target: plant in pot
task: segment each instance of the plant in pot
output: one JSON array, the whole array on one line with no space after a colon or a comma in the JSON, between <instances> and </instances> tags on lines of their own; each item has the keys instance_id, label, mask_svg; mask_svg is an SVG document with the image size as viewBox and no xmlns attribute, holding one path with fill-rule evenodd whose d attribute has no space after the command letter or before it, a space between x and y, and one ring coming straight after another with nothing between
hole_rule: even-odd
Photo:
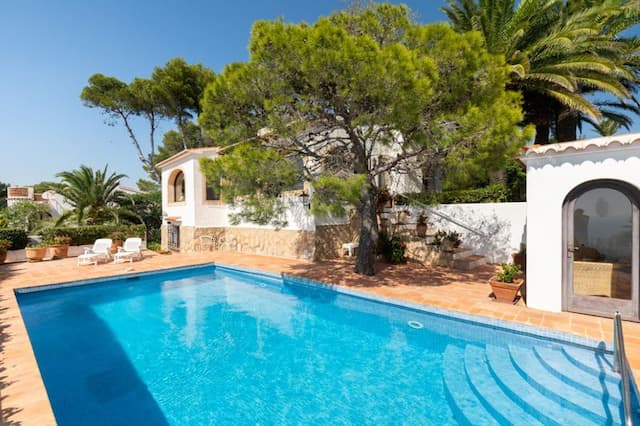
<instances>
[{"instance_id":1,"label":"plant in pot","mask_svg":"<svg viewBox=\"0 0 640 426\"><path fill-rule=\"evenodd\" d=\"M126 238L126 234L123 232L116 231L109 234L109 238L113 239L112 240L112 245L110 250L111 254L114 254L118 252L118 247L122 247L123 243Z\"/></svg>"},{"instance_id":2,"label":"plant in pot","mask_svg":"<svg viewBox=\"0 0 640 426\"><path fill-rule=\"evenodd\" d=\"M424 237L426 236L427 228L427 221L426 223L427 218L423 211L418 217L416 227L416 232L418 237Z\"/></svg>"},{"instance_id":3,"label":"plant in pot","mask_svg":"<svg viewBox=\"0 0 640 426\"><path fill-rule=\"evenodd\" d=\"M516 297L522 286L525 280L520 275L521 270L519 265L515 264L501 263L501 269L489 280L492 290L492 295L497 302L509 303L513 303L517 302Z\"/></svg>"},{"instance_id":4,"label":"plant in pot","mask_svg":"<svg viewBox=\"0 0 640 426\"><path fill-rule=\"evenodd\" d=\"M10 248L12 244L11 241L7 240L0 240L0 264L5 262L7 256L7 252L9 248Z\"/></svg>"},{"instance_id":5,"label":"plant in pot","mask_svg":"<svg viewBox=\"0 0 640 426\"><path fill-rule=\"evenodd\" d=\"M51 239L47 241L49 251L51 255L52 259L59 259L66 258L68 254L68 249L71 242L71 237L60 235L61 236L56 236Z\"/></svg>"},{"instance_id":6,"label":"plant in pot","mask_svg":"<svg viewBox=\"0 0 640 426\"><path fill-rule=\"evenodd\" d=\"M385 207L391 207L392 202L391 204L392 197L390 192L387 188L383 188L378 191L377 200L377 209L378 211L382 211Z\"/></svg>"},{"instance_id":7,"label":"plant in pot","mask_svg":"<svg viewBox=\"0 0 640 426\"><path fill-rule=\"evenodd\" d=\"M454 231L451 231L446 233L445 237L442 240L441 247L443 251L451 252L458 248L461 245L462 241L460 237L460 234Z\"/></svg>"},{"instance_id":8,"label":"plant in pot","mask_svg":"<svg viewBox=\"0 0 640 426\"><path fill-rule=\"evenodd\" d=\"M442 245L443 240L447 237L447 232L442 230L438 230L433 236L432 240L429 244L440 249Z\"/></svg>"},{"instance_id":9,"label":"plant in pot","mask_svg":"<svg viewBox=\"0 0 640 426\"><path fill-rule=\"evenodd\" d=\"M30 262L40 261L44 259L47 251L47 247L45 243L37 242L28 244L25 250L25 253L28 260Z\"/></svg>"},{"instance_id":10,"label":"plant in pot","mask_svg":"<svg viewBox=\"0 0 640 426\"><path fill-rule=\"evenodd\" d=\"M526 272L526 248L523 244L519 252L515 253L512 254L513 263L519 265L521 269L521 271Z\"/></svg>"}]
</instances>

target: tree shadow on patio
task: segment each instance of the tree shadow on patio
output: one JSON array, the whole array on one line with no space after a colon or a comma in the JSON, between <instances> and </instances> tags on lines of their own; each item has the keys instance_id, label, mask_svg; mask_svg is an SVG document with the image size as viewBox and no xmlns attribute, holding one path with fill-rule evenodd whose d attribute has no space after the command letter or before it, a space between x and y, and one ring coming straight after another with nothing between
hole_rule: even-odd
<instances>
[{"instance_id":1,"label":"tree shadow on patio","mask_svg":"<svg viewBox=\"0 0 640 426\"><path fill-rule=\"evenodd\" d=\"M472 271L462 271L441 267L427 266L414 262L410 262L405 264L393 265L380 262L376 264L376 275L372 276L359 275L354 272L354 262L345 260L332 260L296 265L291 268L291 273L331 284L345 285L352 287L396 287L403 286L426 287L436 287L449 285L453 283L474 285L475 284L485 284L493 274L496 268L492 265L485 265Z\"/></svg>"}]
</instances>

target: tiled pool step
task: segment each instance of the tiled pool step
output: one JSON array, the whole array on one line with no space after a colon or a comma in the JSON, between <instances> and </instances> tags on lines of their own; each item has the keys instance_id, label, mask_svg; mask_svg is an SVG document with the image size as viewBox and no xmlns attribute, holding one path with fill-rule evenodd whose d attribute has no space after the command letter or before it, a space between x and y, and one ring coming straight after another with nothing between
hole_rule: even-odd
<instances>
[{"instance_id":1,"label":"tiled pool step","mask_svg":"<svg viewBox=\"0 0 640 426\"><path fill-rule=\"evenodd\" d=\"M620 381L617 375L610 370L610 359L602 354L592 354L585 351L567 349L558 347L539 347L535 349L513 345L509 347L468 345L463 348L451 345L446 348L444 359L444 386L452 409L458 421L463 424L546 424L553 425L576 424L577 420L581 425L622 424L622 413L620 391Z\"/></svg>"}]
</instances>

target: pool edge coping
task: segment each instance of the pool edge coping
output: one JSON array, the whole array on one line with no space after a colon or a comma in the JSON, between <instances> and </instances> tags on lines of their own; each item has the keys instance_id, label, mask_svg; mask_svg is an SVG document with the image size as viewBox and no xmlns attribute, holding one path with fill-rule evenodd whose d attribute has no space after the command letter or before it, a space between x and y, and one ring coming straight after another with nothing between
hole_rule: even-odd
<instances>
[{"instance_id":1,"label":"pool edge coping","mask_svg":"<svg viewBox=\"0 0 640 426\"><path fill-rule=\"evenodd\" d=\"M179 271L209 267L225 269L241 273L258 275L274 279L282 279L284 284L285 278L307 285L366 300L388 305L412 310L466 322L477 323L482 326L494 328L530 337L547 339L562 343L580 346L597 351L602 351L602 343L606 352L612 352L612 346L609 342L589 338L569 333L517 322L493 318L479 314L472 314L431 305L407 301L397 298L382 296L369 292L350 288L346 286L321 281L283 272L277 273L244 267L225 264L213 261L188 265L163 268L146 271L125 273L86 279L59 282L21 287L11 289L19 314L19 318L27 336L27 341L36 365L40 382L45 390L46 400L49 406L51 415L55 418L46 387L33 349L17 298L18 294L24 294L87 285L92 285L116 279L123 279L142 276L156 275L173 271ZM631 372L630 383L637 398L636 403L640 403L640 394L632 368L628 367Z\"/></svg>"}]
</instances>

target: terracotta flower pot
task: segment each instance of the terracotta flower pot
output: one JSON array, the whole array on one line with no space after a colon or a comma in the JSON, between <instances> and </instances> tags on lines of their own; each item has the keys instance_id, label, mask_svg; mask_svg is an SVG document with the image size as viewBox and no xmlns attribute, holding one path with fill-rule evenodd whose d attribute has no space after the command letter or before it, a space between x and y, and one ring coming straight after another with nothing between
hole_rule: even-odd
<instances>
[{"instance_id":1,"label":"terracotta flower pot","mask_svg":"<svg viewBox=\"0 0 640 426\"><path fill-rule=\"evenodd\" d=\"M114 254L118 252L118 247L122 247L123 245L123 241L121 240L113 240L112 243L110 250L110 254Z\"/></svg>"},{"instance_id":2,"label":"terracotta flower pot","mask_svg":"<svg viewBox=\"0 0 640 426\"><path fill-rule=\"evenodd\" d=\"M441 243L441 250L447 252L453 252L455 249L454 245L451 241L444 239Z\"/></svg>"},{"instance_id":3,"label":"terracotta flower pot","mask_svg":"<svg viewBox=\"0 0 640 426\"><path fill-rule=\"evenodd\" d=\"M53 244L55 245L50 245L48 246L49 252L53 260L54 259L59 259L66 258L68 254L69 245L63 244Z\"/></svg>"},{"instance_id":4,"label":"terracotta flower pot","mask_svg":"<svg viewBox=\"0 0 640 426\"><path fill-rule=\"evenodd\" d=\"M425 237L426 235L427 229L427 225L423 223L418 223L416 226L416 232L418 237Z\"/></svg>"},{"instance_id":5,"label":"terracotta flower pot","mask_svg":"<svg viewBox=\"0 0 640 426\"><path fill-rule=\"evenodd\" d=\"M27 247L25 250L26 256L29 262L32 262L39 261L43 260L45 256L47 251L47 247Z\"/></svg>"},{"instance_id":6,"label":"terracotta flower pot","mask_svg":"<svg viewBox=\"0 0 640 426\"><path fill-rule=\"evenodd\" d=\"M526 272L526 256L525 254L521 252L517 252L512 254L513 263L521 266L521 271Z\"/></svg>"},{"instance_id":7,"label":"terracotta flower pot","mask_svg":"<svg viewBox=\"0 0 640 426\"><path fill-rule=\"evenodd\" d=\"M520 278L514 279L514 283L508 283L497 281L495 276L488 281L491 286L495 301L505 303L513 303L516 301L516 297L522 286L524 282L524 278Z\"/></svg>"}]
</instances>

